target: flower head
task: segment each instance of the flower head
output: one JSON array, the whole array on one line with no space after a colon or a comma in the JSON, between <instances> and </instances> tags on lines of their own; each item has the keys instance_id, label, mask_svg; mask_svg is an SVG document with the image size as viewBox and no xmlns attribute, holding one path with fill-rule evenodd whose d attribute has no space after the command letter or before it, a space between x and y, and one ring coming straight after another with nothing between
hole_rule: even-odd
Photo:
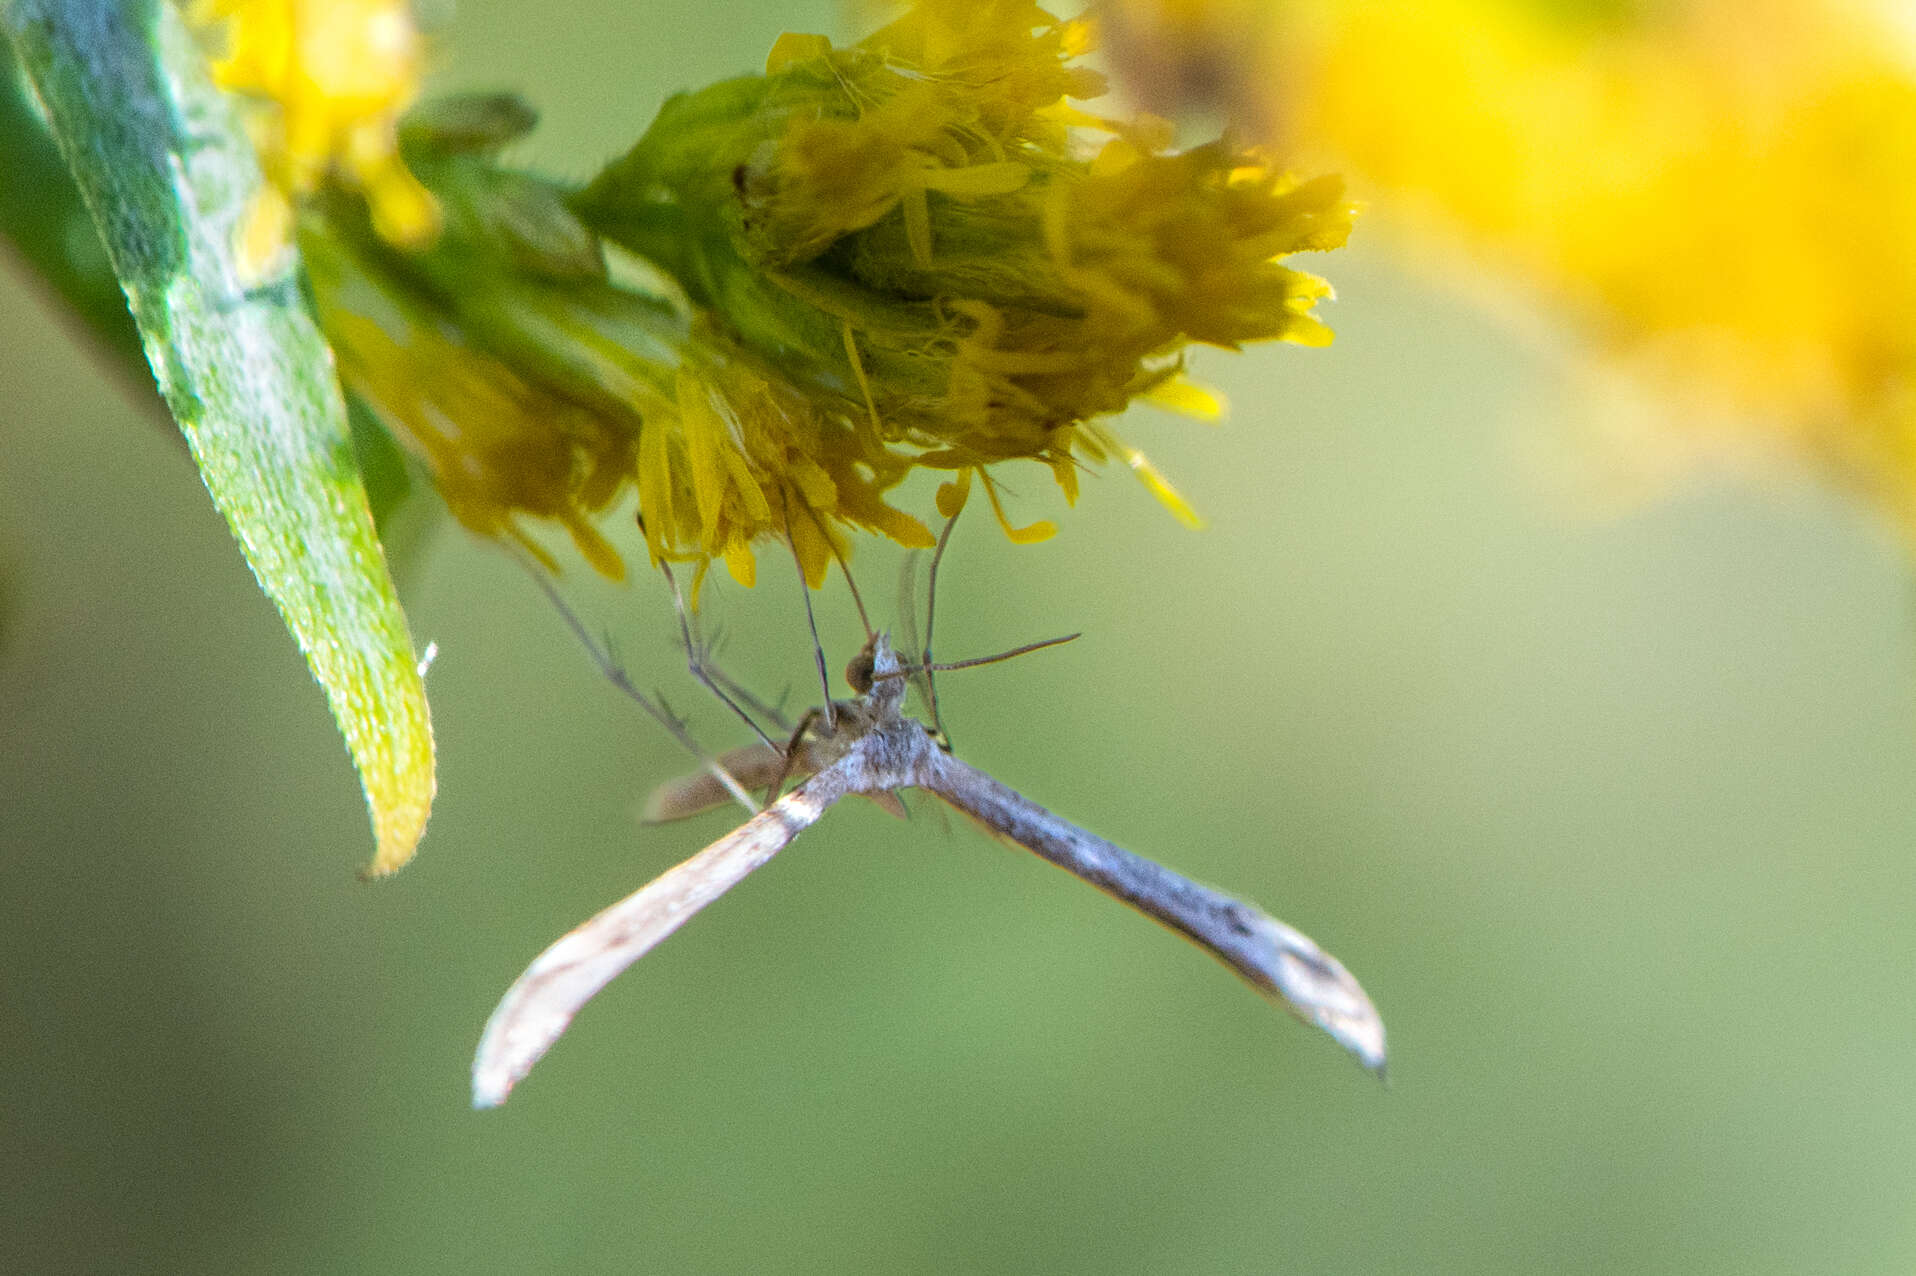
<instances>
[{"instance_id":1,"label":"flower head","mask_svg":"<svg viewBox=\"0 0 1916 1276\"><path fill-rule=\"evenodd\" d=\"M559 521L601 569L618 565L592 520L631 486L654 561L722 562L749 583L758 542L788 542L814 584L848 547L845 528L875 531L909 546L933 543L924 521L891 503L898 483L920 466L947 473L938 507L953 514L976 480L1015 539L1048 536L1050 523L1012 528L988 467L1009 460L1041 461L1072 498L1081 464L1120 458L1181 516L1193 517L1166 482L1102 420L1138 398L1214 413L1215 401L1180 380L1187 345L1329 340L1312 310L1329 286L1279 259L1343 242L1351 213L1334 178L1301 183L1228 141L1173 151L1163 126L1098 119L1071 103L1102 91L1100 77L1076 64L1091 31L1012 0L923 0L897 21L845 50L813 35L781 38L765 71L671 99L634 149L578 191L503 168L497 147L530 125L530 114L493 98L424 106L398 131L405 163L441 210L442 234L421 246L382 233L377 192L335 182L301 224L316 297L348 383L429 460L455 514L480 531L520 536L520 516ZM652 281L641 287L607 265L606 242L626 250Z\"/></svg>"},{"instance_id":2,"label":"flower head","mask_svg":"<svg viewBox=\"0 0 1916 1276\"><path fill-rule=\"evenodd\" d=\"M1090 28L1012 0L975 4L928 0L857 45L837 50L820 37L785 37L765 72L671 100L643 139L573 201L582 219L602 235L662 264L739 344L831 418L865 423L845 441L864 446L863 463L975 472L1013 458L1044 461L1073 495L1078 464L1118 452L1148 476L1148 465L1098 421L1146 394L1199 403L1175 384L1190 342L1229 346L1274 339L1321 345L1329 336L1311 312L1329 286L1280 262L1289 253L1341 245L1352 212L1335 178L1301 183L1228 141L1172 152L1162 126L1101 120L1070 103L1102 92L1102 79L1072 61L1089 46Z\"/></svg>"},{"instance_id":3,"label":"flower head","mask_svg":"<svg viewBox=\"0 0 1916 1276\"><path fill-rule=\"evenodd\" d=\"M885 504L884 494L910 467L857 439L863 423L821 413L809 397L766 371L707 317L649 291L613 282L598 241L566 206L564 188L497 165L496 150L531 127L531 113L513 98L466 98L422 107L404 128L405 156L444 213L444 230L426 249L402 249L377 233L366 195L338 189L311 203L301 223L300 244L320 321L334 347L343 381L428 465L451 513L476 533L511 537L544 561L551 561L521 520L557 523L595 569L622 576L624 561L598 527L598 516L636 486L649 549L659 560L723 561L748 584L753 576L752 542L771 532L790 538L815 579L845 546L839 523L878 529L910 543L930 542L923 525Z\"/></svg>"}]
</instances>

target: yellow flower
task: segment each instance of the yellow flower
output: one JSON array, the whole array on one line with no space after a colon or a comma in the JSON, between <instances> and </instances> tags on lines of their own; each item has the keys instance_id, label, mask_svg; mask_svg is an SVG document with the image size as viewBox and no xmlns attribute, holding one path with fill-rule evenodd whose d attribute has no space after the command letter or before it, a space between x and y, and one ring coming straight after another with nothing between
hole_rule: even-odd
<instances>
[{"instance_id":1,"label":"yellow flower","mask_svg":"<svg viewBox=\"0 0 1916 1276\"><path fill-rule=\"evenodd\" d=\"M1058 21L1026 2L927 0L859 44L836 50L820 37L785 37L762 74L670 100L644 138L581 193L573 207L595 231L664 266L745 350L806 396L823 418L864 423L842 439L867 465L906 464L983 475L984 467L1014 458L1045 462L1073 497L1078 463L1119 454L1183 514L1189 514L1147 463L1099 421L1146 394L1191 406L1209 402L1178 384L1184 348L1195 341L1231 348L1260 339L1322 344L1329 335L1311 312L1329 286L1279 262L1286 254L1341 245L1352 213L1335 178L1300 183L1255 154L1221 141L1172 153L1162 126L1101 120L1070 104L1103 91L1100 77L1072 63L1091 43L1087 24ZM1014 533L1035 540L1049 523Z\"/></svg>"},{"instance_id":2,"label":"yellow flower","mask_svg":"<svg viewBox=\"0 0 1916 1276\"><path fill-rule=\"evenodd\" d=\"M1263 47L1239 56L1206 21L1232 6L1178 0L1124 0L1137 28L1153 21L1184 33L1186 43L1156 46L1238 56L1244 73L1217 77L1250 89L1226 104L1273 135L1312 146L1362 179L1379 213L1424 242L1426 257L1464 247L1579 333L1619 382L1651 387L1663 400L1644 460L1725 445L1821 457L1874 489L1902 516L1916 521L1916 115L1916 49L1905 7L1847 0L1693 0L1659 6L1548 6L1505 0L1307 0L1272 10ZM1188 79L1127 44L1147 81L1173 87Z\"/></svg>"},{"instance_id":3,"label":"yellow flower","mask_svg":"<svg viewBox=\"0 0 1916 1276\"><path fill-rule=\"evenodd\" d=\"M257 202L242 233L242 259L257 268L284 247L292 227L294 205L331 176L365 191L381 234L396 243L419 246L437 233L438 212L429 195L398 158L397 119L417 97L423 46L409 6L401 0L195 0L193 20L223 37L224 50L211 67L216 84L251 101L249 120L269 189Z\"/></svg>"},{"instance_id":4,"label":"yellow flower","mask_svg":"<svg viewBox=\"0 0 1916 1276\"><path fill-rule=\"evenodd\" d=\"M765 370L708 321L650 292L613 283L597 242L566 207L562 187L496 166L491 154L531 126L531 113L512 98L477 98L436 103L414 114L404 129L406 154L444 212L444 231L429 248L404 250L377 234L365 196L335 189L310 202L298 236L320 322L335 350L343 383L427 464L452 514L481 535L510 537L553 566L521 519L551 521L565 529L588 562L610 577L624 574L622 557L597 526L598 516L637 486L649 549L660 560L724 561L741 581L753 579L752 542L768 534L788 535L815 581L846 544L837 523L873 528L911 543L930 543L923 525L885 504L884 494L910 467L862 438L863 422L820 413L809 397Z\"/></svg>"},{"instance_id":5,"label":"yellow flower","mask_svg":"<svg viewBox=\"0 0 1916 1276\"><path fill-rule=\"evenodd\" d=\"M579 191L500 167L497 148L531 125L530 112L506 99L468 99L418 108L395 135L443 225L431 243L399 242L382 227L378 191L334 180L308 199L299 232L319 310L346 383L429 462L455 514L479 532L528 539L520 518L557 521L601 571L623 569L593 520L635 486L648 553L656 561L722 562L750 584L757 543L788 542L814 585L849 547L845 528L875 531L909 546L933 543L924 521L890 504L891 491L919 466L949 473L936 503L950 515L977 481L1009 534L1025 541L1051 534L1050 523L1012 528L989 467L1011 459L1042 462L1071 499L1082 463L1120 459L1182 518L1195 518L1148 461L1101 420L1142 396L1177 409L1215 414L1216 401L1181 380L1185 347L1281 340L1317 346L1330 338L1312 311L1329 286L1280 262L1286 254L1341 245L1351 216L1336 179L1298 182L1255 153L1221 142L1173 152L1162 125L1101 120L1069 103L1101 92L1102 80L1073 61L1089 47L1090 28L1008 0L925 0L862 43L840 50L818 36L784 36L764 72L671 99L635 148ZM650 286L609 268L603 239L634 255Z\"/></svg>"},{"instance_id":6,"label":"yellow flower","mask_svg":"<svg viewBox=\"0 0 1916 1276\"><path fill-rule=\"evenodd\" d=\"M301 242L321 322L334 348L342 381L425 461L451 514L479 535L512 537L550 567L550 557L516 520L522 515L556 522L569 533L584 558L603 574L622 577L623 561L593 522L626 486L636 460L637 425L569 400L481 348L420 298L409 295L332 235L307 234Z\"/></svg>"}]
</instances>

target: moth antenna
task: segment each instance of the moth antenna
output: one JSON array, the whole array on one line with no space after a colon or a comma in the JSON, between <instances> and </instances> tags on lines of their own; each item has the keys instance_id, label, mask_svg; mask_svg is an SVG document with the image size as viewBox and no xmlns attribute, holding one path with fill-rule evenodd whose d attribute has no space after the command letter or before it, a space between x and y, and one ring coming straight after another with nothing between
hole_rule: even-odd
<instances>
[{"instance_id":1,"label":"moth antenna","mask_svg":"<svg viewBox=\"0 0 1916 1276\"><path fill-rule=\"evenodd\" d=\"M1081 633L1074 633L1025 644L990 655L943 663L936 663L926 666L912 666L873 675L877 678L901 677L920 672L946 672L997 663L1040 650L1068 643L1082 637Z\"/></svg>"}]
</instances>

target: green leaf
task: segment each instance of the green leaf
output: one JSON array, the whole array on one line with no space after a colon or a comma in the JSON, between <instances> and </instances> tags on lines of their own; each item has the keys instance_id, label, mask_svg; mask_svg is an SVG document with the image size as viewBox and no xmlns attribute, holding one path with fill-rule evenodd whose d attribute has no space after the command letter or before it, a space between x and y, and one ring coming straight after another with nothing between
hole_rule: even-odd
<instances>
[{"instance_id":1,"label":"green leaf","mask_svg":"<svg viewBox=\"0 0 1916 1276\"><path fill-rule=\"evenodd\" d=\"M409 858L425 826L434 789L432 737L421 675L367 506L329 353L292 275L260 285L246 279L235 256L236 231L260 185L257 161L230 104L208 81L201 53L172 5L154 0L0 0L0 17L108 250L164 399L182 427L202 477L327 695L366 790L376 841L372 874L390 873Z\"/></svg>"}]
</instances>

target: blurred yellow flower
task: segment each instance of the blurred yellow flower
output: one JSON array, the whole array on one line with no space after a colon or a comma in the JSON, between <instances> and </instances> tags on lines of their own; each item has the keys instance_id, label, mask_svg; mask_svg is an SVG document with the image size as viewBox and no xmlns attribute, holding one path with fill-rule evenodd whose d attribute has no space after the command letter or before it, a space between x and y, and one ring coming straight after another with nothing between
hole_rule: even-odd
<instances>
[{"instance_id":1,"label":"blurred yellow flower","mask_svg":"<svg viewBox=\"0 0 1916 1276\"><path fill-rule=\"evenodd\" d=\"M1902 515L1916 519L1916 67L1907 12L1867 0L1686 0L1660 5L1549 5L1508 0L1304 0L1260 7L1267 39L1247 50L1243 2L1118 0L1118 53L1144 93L1185 100L1194 79L1231 90L1223 106L1273 139L1348 167L1385 222L1415 230L1429 257L1465 246L1608 356L1603 366L1662 392L1653 447L1689 451L1722 444L1818 455L1871 486Z\"/></svg>"},{"instance_id":2,"label":"blurred yellow flower","mask_svg":"<svg viewBox=\"0 0 1916 1276\"><path fill-rule=\"evenodd\" d=\"M295 204L330 177L365 191L381 234L399 244L420 245L437 232L438 214L431 198L398 158L397 120L417 96L424 50L410 6L402 0L195 0L190 11L194 22L217 35L224 48L211 67L217 85L250 101L248 118L269 190L257 201L242 232L242 260L259 268L288 243Z\"/></svg>"}]
</instances>

